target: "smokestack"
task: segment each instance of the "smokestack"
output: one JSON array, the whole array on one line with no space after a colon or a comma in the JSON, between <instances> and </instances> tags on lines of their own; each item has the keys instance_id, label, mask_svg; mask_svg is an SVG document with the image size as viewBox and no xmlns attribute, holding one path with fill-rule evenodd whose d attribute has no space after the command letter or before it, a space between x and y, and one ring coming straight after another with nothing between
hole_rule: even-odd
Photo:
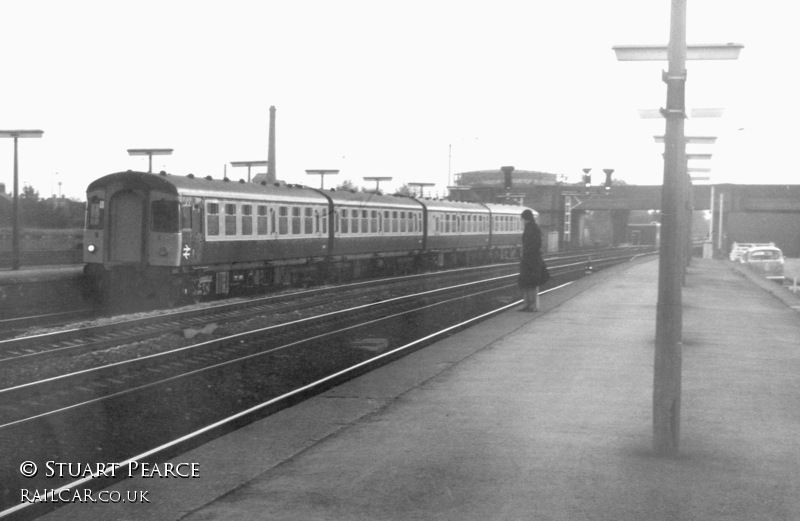
<instances>
[{"instance_id":1,"label":"smokestack","mask_svg":"<svg viewBox=\"0 0 800 521\"><path fill-rule=\"evenodd\" d=\"M275 147L275 116L276 110L275 106L271 106L270 109L269 135L268 156L267 174L266 181L269 184L274 184L276 181L276 170Z\"/></svg>"}]
</instances>

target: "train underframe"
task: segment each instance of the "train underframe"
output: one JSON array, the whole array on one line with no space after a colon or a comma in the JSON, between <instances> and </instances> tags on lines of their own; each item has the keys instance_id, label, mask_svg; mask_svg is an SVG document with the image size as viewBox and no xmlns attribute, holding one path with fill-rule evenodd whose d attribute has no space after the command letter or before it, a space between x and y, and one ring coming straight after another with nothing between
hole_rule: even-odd
<instances>
[{"instance_id":1,"label":"train underframe","mask_svg":"<svg viewBox=\"0 0 800 521\"><path fill-rule=\"evenodd\" d=\"M161 267L142 265L118 265L106 270L101 264L87 264L84 269L84 294L94 301L125 307L166 307L212 299L266 292L295 287L306 287L364 279L405 275L437 270L481 265L519 259L519 246L509 246L488 249L414 252L398 255L369 255L349 257L302 259L277 263L257 262L185 267Z\"/></svg>"}]
</instances>

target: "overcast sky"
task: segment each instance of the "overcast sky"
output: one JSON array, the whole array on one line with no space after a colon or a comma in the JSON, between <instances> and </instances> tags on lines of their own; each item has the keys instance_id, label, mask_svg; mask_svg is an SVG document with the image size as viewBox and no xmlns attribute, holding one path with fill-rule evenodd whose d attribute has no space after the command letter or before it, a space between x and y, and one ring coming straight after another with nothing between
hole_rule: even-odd
<instances>
[{"instance_id":1,"label":"overcast sky","mask_svg":"<svg viewBox=\"0 0 800 521\"><path fill-rule=\"evenodd\" d=\"M173 156L154 157L154 170L217 176L246 177L247 169L230 167L230 161L267 160L269 107L277 107L277 174L284 181L319 186L319 177L306 175L305 169L340 169L338 177L325 179L326 188L348 179L364 187L363 176L392 176L393 181L380 187L393 188L407 182L435 182L442 191L456 172L512 166L564 175L577 182L582 168L592 168L599 183L602 168L615 168L615 176L631 184L660 184L663 176L662 148L652 137L664 132L664 120L639 118L639 110L665 106L666 88L660 77L666 62L617 62L612 45L668 43L670 0L457 1L443 0L180 1L0 0L0 22L3 80L0 90L0 129L43 129L44 138L19 140L20 179L46 196L60 192L81 199L89 182L105 174L130 169L147 170L147 158L128 156L127 148L174 148ZM743 43L739 61L688 62L687 108L724 107L722 118L687 121L686 134L716 135L717 144L688 150L714 153L713 160L691 165L711 167L713 182L800 183L794 151L800 140L796 24L800 7L789 1L688 0L687 37L688 43ZM13 176L13 140L0 139L0 179L10 193Z\"/></svg>"}]
</instances>

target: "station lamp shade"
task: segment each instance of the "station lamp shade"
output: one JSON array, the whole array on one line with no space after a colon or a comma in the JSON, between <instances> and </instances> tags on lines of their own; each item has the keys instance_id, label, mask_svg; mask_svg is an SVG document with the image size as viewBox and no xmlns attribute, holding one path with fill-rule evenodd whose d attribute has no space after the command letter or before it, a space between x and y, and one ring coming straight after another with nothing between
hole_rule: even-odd
<instances>
[{"instance_id":1,"label":"station lamp shade","mask_svg":"<svg viewBox=\"0 0 800 521\"><path fill-rule=\"evenodd\" d=\"M727 43L725 44L690 44L686 46L686 60L737 60L744 45L736 43ZM668 61L668 47L664 45L620 45L612 47L619 61Z\"/></svg>"},{"instance_id":2,"label":"station lamp shade","mask_svg":"<svg viewBox=\"0 0 800 521\"><path fill-rule=\"evenodd\" d=\"M606 168L608 169L603 169L604 175L605 173L606 179L605 177L604 187L606 191L610 190L612 186L612 175L614 171L614 169L610 169Z\"/></svg>"},{"instance_id":3,"label":"station lamp shade","mask_svg":"<svg viewBox=\"0 0 800 521\"><path fill-rule=\"evenodd\" d=\"M15 138L41 138L43 134L43 130L0 130L0 137Z\"/></svg>"},{"instance_id":4,"label":"station lamp shade","mask_svg":"<svg viewBox=\"0 0 800 521\"><path fill-rule=\"evenodd\" d=\"M584 186L588 188L589 187L591 186L591 168L586 168L582 169L583 172L582 179Z\"/></svg>"}]
</instances>

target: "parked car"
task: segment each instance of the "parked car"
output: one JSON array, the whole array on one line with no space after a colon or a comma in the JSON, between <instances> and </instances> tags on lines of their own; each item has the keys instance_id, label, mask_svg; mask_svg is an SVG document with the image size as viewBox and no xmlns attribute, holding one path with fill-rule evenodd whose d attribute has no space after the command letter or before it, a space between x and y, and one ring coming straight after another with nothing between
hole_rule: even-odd
<instances>
[{"instance_id":1,"label":"parked car","mask_svg":"<svg viewBox=\"0 0 800 521\"><path fill-rule=\"evenodd\" d=\"M767 278L782 283L784 280L784 257L782 252L779 248L772 246L759 246L748 249L744 254L741 261L752 270L763 275Z\"/></svg>"},{"instance_id":2,"label":"parked car","mask_svg":"<svg viewBox=\"0 0 800 521\"><path fill-rule=\"evenodd\" d=\"M747 243L733 242L730 253L729 257L731 261L743 262L744 255L749 249L757 247L773 247L776 245L772 242L768 243Z\"/></svg>"}]
</instances>

